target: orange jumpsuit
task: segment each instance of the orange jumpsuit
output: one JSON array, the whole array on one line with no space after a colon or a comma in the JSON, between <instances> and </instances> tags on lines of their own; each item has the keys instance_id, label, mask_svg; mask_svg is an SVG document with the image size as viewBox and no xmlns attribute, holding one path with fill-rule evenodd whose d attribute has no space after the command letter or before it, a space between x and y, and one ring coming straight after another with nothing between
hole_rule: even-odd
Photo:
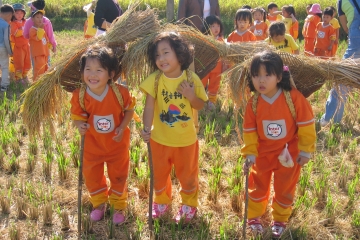
<instances>
[{"instance_id":1,"label":"orange jumpsuit","mask_svg":"<svg viewBox=\"0 0 360 240\"><path fill-rule=\"evenodd\" d=\"M302 94L297 89L292 89L290 93L296 112L296 121L292 116L285 99L284 93L280 90L271 98L261 95L258 97L256 116L252 108L253 97L248 101L244 118L243 134L244 144L241 150L241 154L255 162L251 170L249 178L249 197L248 218L251 219L260 217L265 213L270 193L270 186L272 174L274 173L274 188L275 194L272 204L272 213L274 221L283 222L287 222L292 210L292 206L297 183L300 174L301 166L295 162L299 155L309 157L311 152L314 152L315 148L316 134L315 130L314 117L311 106ZM282 166L278 158L286 144L294 162L294 167L288 168Z\"/></svg>"},{"instance_id":2,"label":"orange jumpsuit","mask_svg":"<svg viewBox=\"0 0 360 240\"><path fill-rule=\"evenodd\" d=\"M260 22L260 23L253 25L255 26L255 30L254 28L253 32L256 37L258 41L265 40L267 36L267 32L268 26L265 22Z\"/></svg>"},{"instance_id":3,"label":"orange jumpsuit","mask_svg":"<svg viewBox=\"0 0 360 240\"><path fill-rule=\"evenodd\" d=\"M217 95L220 85L221 80L221 76L220 76L222 72L223 62L220 58L215 68L208 74L202 79L202 81L204 88L207 88L209 101L210 101L215 104L216 103ZM220 37L216 39L221 42L224 42L224 39Z\"/></svg>"},{"instance_id":4,"label":"orange jumpsuit","mask_svg":"<svg viewBox=\"0 0 360 240\"><path fill-rule=\"evenodd\" d=\"M336 38L336 32L334 28L329 24L330 25L323 26L323 22L319 22L316 28L316 35L314 51L314 55L317 56L331 57L332 51L329 51L328 48L331 42L335 40Z\"/></svg>"},{"instance_id":5,"label":"orange jumpsuit","mask_svg":"<svg viewBox=\"0 0 360 240\"><path fill-rule=\"evenodd\" d=\"M86 121L90 126L85 135L84 157L83 164L83 172L85 179L85 183L90 195L90 200L94 208L104 203L109 199L110 205L113 205L115 210L121 210L126 208L127 204L127 182L129 167L129 159L130 131L128 127L124 130L121 142L116 142L112 139L115 135L114 131L122 122L124 115L115 94L111 88L107 84L107 87L101 96L96 95L87 89L85 94L84 101L86 112L83 111L79 103L79 89L74 90L71 102L71 119ZM117 84L123 99L124 105L124 111L133 109L134 103L127 89ZM106 178L104 174L104 162L107 166L107 170L111 185L109 190L106 182Z\"/></svg>"},{"instance_id":6,"label":"orange jumpsuit","mask_svg":"<svg viewBox=\"0 0 360 240\"><path fill-rule=\"evenodd\" d=\"M315 15L308 15L305 20L302 32L304 39L305 43L304 44L304 52L309 54L309 53L313 54L314 52L314 48L316 33L316 28L317 24L321 21L321 18L319 16Z\"/></svg>"},{"instance_id":7,"label":"orange jumpsuit","mask_svg":"<svg viewBox=\"0 0 360 240\"><path fill-rule=\"evenodd\" d=\"M282 16L278 14L279 15L269 15L268 13L267 18L267 19L270 23L271 25L272 22L281 21Z\"/></svg>"},{"instance_id":8,"label":"orange jumpsuit","mask_svg":"<svg viewBox=\"0 0 360 240\"><path fill-rule=\"evenodd\" d=\"M13 53L13 61L15 72L15 78L16 80L23 79L27 77L27 74L31 67L30 56L29 40L24 37L23 34L23 28L25 24L26 20L23 20L19 21L15 20L10 23L11 29L11 39L14 44Z\"/></svg>"},{"instance_id":9,"label":"orange jumpsuit","mask_svg":"<svg viewBox=\"0 0 360 240\"><path fill-rule=\"evenodd\" d=\"M236 30L235 30L228 36L227 41L228 42L244 42L257 41L257 39L255 35L249 30L246 31L242 33L240 33Z\"/></svg>"},{"instance_id":10,"label":"orange jumpsuit","mask_svg":"<svg viewBox=\"0 0 360 240\"><path fill-rule=\"evenodd\" d=\"M153 165L155 198L154 202L160 204L170 204L172 197L172 187L170 175L171 169L173 164L178 179L181 185L181 189L180 193L182 200L182 204L193 207L198 207L198 187L199 183L198 176L198 171L199 146L195 129L193 112L190 102L177 91L178 85L188 78L184 70L182 74L179 78L168 78L162 73L158 83L157 91L155 94L155 80L158 72L153 73L141 83L140 88L143 92L155 98L153 125L153 129L151 132L151 143ZM196 74L192 72L192 78L196 96L204 101L208 99L202 83Z\"/></svg>"},{"instance_id":11,"label":"orange jumpsuit","mask_svg":"<svg viewBox=\"0 0 360 240\"><path fill-rule=\"evenodd\" d=\"M29 33L29 38L31 57L33 58L34 70L33 81L36 81L39 75L45 73L48 68L48 56L50 55L49 50L49 46L51 46L48 39L47 35L45 33L44 29L40 28L35 28L34 26L30 28Z\"/></svg>"}]
</instances>

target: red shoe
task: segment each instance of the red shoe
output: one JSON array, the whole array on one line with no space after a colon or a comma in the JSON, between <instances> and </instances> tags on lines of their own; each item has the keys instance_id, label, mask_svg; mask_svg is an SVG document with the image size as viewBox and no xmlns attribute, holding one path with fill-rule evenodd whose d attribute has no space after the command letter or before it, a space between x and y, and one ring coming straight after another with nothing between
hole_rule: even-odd
<instances>
[{"instance_id":1,"label":"red shoe","mask_svg":"<svg viewBox=\"0 0 360 240\"><path fill-rule=\"evenodd\" d=\"M156 219L161 217L168 212L169 206L170 205L164 204L153 203L152 208L152 218Z\"/></svg>"},{"instance_id":2,"label":"red shoe","mask_svg":"<svg viewBox=\"0 0 360 240\"><path fill-rule=\"evenodd\" d=\"M286 228L286 223L284 222L278 222L274 221L271 228L272 232L273 238L280 238Z\"/></svg>"},{"instance_id":3,"label":"red shoe","mask_svg":"<svg viewBox=\"0 0 360 240\"><path fill-rule=\"evenodd\" d=\"M248 219L247 222L248 226L250 227L253 234L255 235L262 234L263 232L263 227L259 219L260 218L257 218L253 219Z\"/></svg>"},{"instance_id":4,"label":"red shoe","mask_svg":"<svg viewBox=\"0 0 360 240\"><path fill-rule=\"evenodd\" d=\"M197 209L196 207L186 206L188 205L182 205L179 210L175 218L176 223L178 223L182 220L180 219L184 219L184 222L187 223L191 221L194 217L196 215Z\"/></svg>"}]
</instances>

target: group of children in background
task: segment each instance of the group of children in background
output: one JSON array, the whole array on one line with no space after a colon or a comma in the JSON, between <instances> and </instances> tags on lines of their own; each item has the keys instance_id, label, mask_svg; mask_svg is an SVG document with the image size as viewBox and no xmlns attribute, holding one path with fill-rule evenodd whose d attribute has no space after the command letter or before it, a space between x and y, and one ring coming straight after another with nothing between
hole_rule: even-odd
<instances>
[{"instance_id":1,"label":"group of children in background","mask_svg":"<svg viewBox=\"0 0 360 240\"><path fill-rule=\"evenodd\" d=\"M45 0L35 0L35 1L27 3L31 10L31 14L29 18L25 20L26 12L24 4L17 3L12 5L4 4L0 9L2 22L1 27L5 34L0 37L0 48L9 44L11 47L6 49L6 53L1 58L2 79L1 82L1 91L5 92L10 84L9 77L9 70L14 72L14 77L16 81L20 81L25 84L28 82L28 73L32 64L33 68L33 82L37 80L39 75L45 72L48 68L50 52L50 48L55 54L56 50L56 43L53 31L52 25L49 19L44 16L45 14L44 8L45 4ZM9 64L9 56L11 58Z\"/></svg>"}]
</instances>

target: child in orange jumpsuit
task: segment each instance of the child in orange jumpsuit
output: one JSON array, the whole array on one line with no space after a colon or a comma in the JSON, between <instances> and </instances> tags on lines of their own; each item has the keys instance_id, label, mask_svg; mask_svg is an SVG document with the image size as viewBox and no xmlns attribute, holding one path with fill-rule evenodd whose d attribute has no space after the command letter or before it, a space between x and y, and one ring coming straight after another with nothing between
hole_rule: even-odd
<instances>
[{"instance_id":1,"label":"child in orange jumpsuit","mask_svg":"<svg viewBox=\"0 0 360 240\"><path fill-rule=\"evenodd\" d=\"M250 10L246 9L240 9L236 11L235 22L235 31L234 31L228 36L227 41L228 42L245 42L256 41L257 39L255 35L249 29L252 24L252 14Z\"/></svg>"},{"instance_id":2,"label":"child in orange jumpsuit","mask_svg":"<svg viewBox=\"0 0 360 240\"><path fill-rule=\"evenodd\" d=\"M120 85L115 85L112 80L118 68L118 60L111 49L101 46L92 46L82 56L80 60L80 69L85 85L80 89L76 89L73 93L71 101L71 118L78 129L81 135L85 135L83 171L85 179L85 183L90 195L90 200L94 208L90 215L91 221L98 221L103 218L108 200L115 210L113 217L114 224L119 224L125 221L125 217L123 211L127 205L127 182L129 166L129 156L130 132L128 125L133 115L135 102L126 88ZM104 163L106 163L108 175L110 180L110 189L108 189L104 172ZM81 101L81 96L84 96Z\"/></svg>"},{"instance_id":3,"label":"child in orange jumpsuit","mask_svg":"<svg viewBox=\"0 0 360 240\"><path fill-rule=\"evenodd\" d=\"M266 22L266 15L264 15L264 11L263 8L254 8L252 12L254 20L254 25L249 29L253 32L259 42L260 41L266 39L268 35L268 30L267 32L268 26Z\"/></svg>"},{"instance_id":4,"label":"child in orange jumpsuit","mask_svg":"<svg viewBox=\"0 0 360 240\"><path fill-rule=\"evenodd\" d=\"M332 57L332 50L334 43L336 39L336 30L331 26L330 22L333 17L333 10L328 7L324 9L323 16L323 22L318 23L317 27L316 28L316 34L314 51L314 55L326 58Z\"/></svg>"},{"instance_id":5,"label":"child in orange jumpsuit","mask_svg":"<svg viewBox=\"0 0 360 240\"><path fill-rule=\"evenodd\" d=\"M265 213L270 193L270 186L272 175L274 173L274 187L275 195L272 201L272 210L273 220L272 227L273 237L277 238L281 236L286 227L286 223L291 215L295 191L302 166L308 162L315 149L316 136L313 113L310 104L300 92L292 86L290 73L288 67L283 65L283 61L279 55L269 50L256 55L252 60L248 80L248 84L251 91L255 92L254 96L250 99L246 107L243 130L244 145L241 150L241 154L247 159L244 165L244 172L247 173L252 165L249 180L249 187L248 224L255 233L261 233L263 229L259 218ZM285 163L281 160L284 152L288 153Z\"/></svg>"},{"instance_id":6,"label":"child in orange jumpsuit","mask_svg":"<svg viewBox=\"0 0 360 240\"><path fill-rule=\"evenodd\" d=\"M181 185L181 192L182 204L175 218L176 223L182 219L186 222L191 221L197 212L199 187L198 172L199 145L194 124L193 109L200 110L208 99L201 81L196 74L188 69L193 60L193 49L177 32L164 32L157 35L149 47L148 56L151 66L158 70L152 74L141 83L140 88L146 95L146 101L143 116L144 129L141 134L145 142L150 142L152 153L155 196L152 213L153 218L159 218L168 212L172 196L172 190L170 174L172 165L174 165L176 175Z\"/></svg>"},{"instance_id":7,"label":"child in orange jumpsuit","mask_svg":"<svg viewBox=\"0 0 360 240\"><path fill-rule=\"evenodd\" d=\"M302 32L304 39L304 51L306 55L312 55L314 52L314 48L316 33L316 28L317 24L321 21L321 13L322 13L320 5L316 3L317 4L312 4L309 10L308 16L306 17L302 31Z\"/></svg>"},{"instance_id":8,"label":"child in orange jumpsuit","mask_svg":"<svg viewBox=\"0 0 360 240\"><path fill-rule=\"evenodd\" d=\"M223 61L219 60L215 68L201 80L204 86L208 93L209 102L208 103L208 109L211 110L215 109L215 106L217 98L217 94L220 87L221 77L222 76L220 76L223 71ZM205 31L203 31L207 34L211 34L217 41L224 42L224 40L222 36L223 28L224 30L223 25L219 17L218 17L214 15L211 15L205 18Z\"/></svg>"},{"instance_id":9,"label":"child in orange jumpsuit","mask_svg":"<svg viewBox=\"0 0 360 240\"><path fill-rule=\"evenodd\" d=\"M298 37L299 25L297 20L295 16L295 10L293 6L291 5L284 5L282 8L282 21L285 25L286 31L286 33L291 35L294 39L295 41Z\"/></svg>"},{"instance_id":10,"label":"child in orange jumpsuit","mask_svg":"<svg viewBox=\"0 0 360 240\"><path fill-rule=\"evenodd\" d=\"M285 26L283 22L274 22L270 25L269 30L269 37L264 41L274 46L277 50L295 54L299 54L299 47L298 45L292 37L291 35L285 33L286 31Z\"/></svg>"},{"instance_id":11,"label":"child in orange jumpsuit","mask_svg":"<svg viewBox=\"0 0 360 240\"><path fill-rule=\"evenodd\" d=\"M29 40L23 36L23 29L26 21L24 18L26 13L25 8L23 4L16 3L13 6L15 13L11 23L11 39L14 44L13 51L13 60L15 72L15 79L20 80L27 81L27 74L31 67L30 57L30 53Z\"/></svg>"},{"instance_id":12,"label":"child in orange jumpsuit","mask_svg":"<svg viewBox=\"0 0 360 240\"><path fill-rule=\"evenodd\" d=\"M30 28L29 33L29 37L31 57L33 59L34 69L33 81L36 81L39 75L45 73L48 68L48 58L50 54L49 51L50 44L47 36L44 30L43 17L46 11L42 10L37 10L32 14L32 18L34 26Z\"/></svg>"}]
</instances>

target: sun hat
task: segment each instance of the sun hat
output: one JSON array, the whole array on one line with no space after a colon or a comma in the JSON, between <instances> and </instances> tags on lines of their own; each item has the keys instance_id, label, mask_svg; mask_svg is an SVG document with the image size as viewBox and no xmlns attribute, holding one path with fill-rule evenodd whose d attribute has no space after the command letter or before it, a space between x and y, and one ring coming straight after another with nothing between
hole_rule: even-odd
<instances>
[{"instance_id":1,"label":"sun hat","mask_svg":"<svg viewBox=\"0 0 360 240\"><path fill-rule=\"evenodd\" d=\"M317 14L318 13L322 13L321 9L320 4L314 3L316 4L313 4L309 11L309 13Z\"/></svg>"},{"instance_id":2,"label":"sun hat","mask_svg":"<svg viewBox=\"0 0 360 240\"><path fill-rule=\"evenodd\" d=\"M23 14L26 14L25 7L24 5L19 3L16 3L12 5L15 12L17 10L21 10L25 13Z\"/></svg>"}]
</instances>

